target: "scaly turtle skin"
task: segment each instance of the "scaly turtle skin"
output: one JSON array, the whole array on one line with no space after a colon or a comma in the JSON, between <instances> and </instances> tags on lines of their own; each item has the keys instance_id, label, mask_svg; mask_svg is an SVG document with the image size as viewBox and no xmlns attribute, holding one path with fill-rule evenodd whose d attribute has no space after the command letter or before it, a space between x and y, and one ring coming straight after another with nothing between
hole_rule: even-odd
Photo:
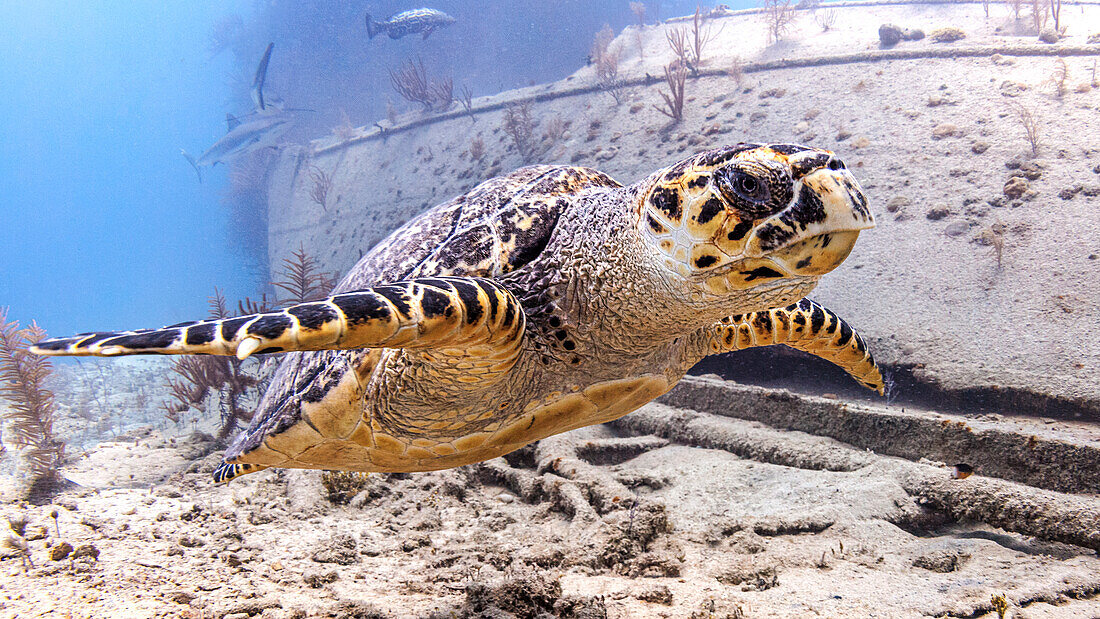
<instances>
[{"instance_id":1,"label":"scaly turtle skin","mask_svg":"<svg viewBox=\"0 0 1100 619\"><path fill-rule=\"evenodd\" d=\"M487 460L551 435L619 418L670 389L694 364L707 355L782 343L837 363L863 385L883 393L883 379L862 339L839 316L805 298L822 276L845 260L860 231L875 225L860 187L834 153L802 146L741 144L700 153L626 188L595 169L561 166L531 166L492 180L413 219L364 256L327 299L234 319L201 321L154 330L87 334L41 342L34 352L53 355L196 354L238 355L287 352L246 431L230 446L215 476L219 482L270 466L392 472L436 470Z\"/></svg>"}]
</instances>

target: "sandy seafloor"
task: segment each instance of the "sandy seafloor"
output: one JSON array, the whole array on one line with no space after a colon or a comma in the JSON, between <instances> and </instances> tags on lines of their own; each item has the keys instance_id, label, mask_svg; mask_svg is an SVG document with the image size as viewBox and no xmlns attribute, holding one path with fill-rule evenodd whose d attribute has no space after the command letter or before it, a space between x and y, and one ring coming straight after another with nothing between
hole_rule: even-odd
<instances>
[{"instance_id":1,"label":"sandy seafloor","mask_svg":"<svg viewBox=\"0 0 1100 619\"><path fill-rule=\"evenodd\" d=\"M316 472L265 471L216 487L209 476L219 460L214 414L195 412L180 425L166 421L160 408L169 361L125 359L59 369L59 432L71 445L63 475L77 484L39 507L17 501L19 477L14 450L0 460L1 517L27 517L32 568L10 553L0 564L0 617L536 617L997 617L989 598L1003 592L1012 603L1010 617L1100 617L1100 561L1095 550L1011 533L976 521L922 517L925 507L891 475L887 456L857 468L788 464L651 438L625 439L609 428L586 430L588 480L555 476L533 451L484 465L434 473L367 476L350 495L333 502ZM660 124L655 86L630 88L630 101L612 109L609 95L593 101L549 157L593 164L619 177L642 176L630 153L660 149L666 158L715 140L767 133L849 151L850 164L872 175L895 171L898 179L869 188L910 196L879 215L881 232L897 240L920 225L936 228L926 244L874 243L849 261L870 268L843 271L822 286L825 297L861 278L890 279L931 251L946 262L970 265L964 274L928 273L950 279L939 295L912 300L911 288L898 288L875 298L926 316L947 305L963 309L879 344L889 362L927 361L937 380L955 387L998 380L1043 385L1071 397L1088 390L1098 351L1083 339L1076 357L1042 343L1042 333L1024 330L1011 354L985 343L997 323L966 318L978 290L1007 312L1013 295L1044 299L1030 319L1072 329L1093 284L1081 264L1053 274L1062 293L1052 294L1050 281L1023 277L1003 286L991 249L974 241L994 223L1008 231L1003 269L1028 274L1050 249L1059 227L1095 216L1096 202L1079 190L1060 204L1054 223L1037 221L1026 205L948 205L945 217L933 219L932 178L996 196L1007 177L1003 162L1022 157L1019 131L993 112L988 119L961 84L975 71L999 72L991 88L1046 92L1051 62L1019 59L1015 67L975 58L958 62L931 93L897 88L899 74L924 83L919 64L890 65L857 79L838 67L807 70L824 79L847 80L853 93L841 110L825 106L806 88L762 95L776 86L747 75L736 99L762 106L762 115L732 114L729 83L700 80L690 94L691 118L681 129L646 131ZM859 458L867 453L831 439L728 420L735 431L776 441L779 451ZM874 33L881 19L847 12L831 34L814 38L809 16L792 37L826 55L868 49L864 35L855 50L845 33ZM1095 88L1067 93L1044 115L1049 141L1073 141L1076 124L1095 114ZM1074 186L1092 153L1050 148L1032 187L1050 195ZM1023 436L1034 423L1096 446L1096 427L1013 413L1003 424ZM460 147L432 153L431 167L478 168ZM99 557L50 561L49 549L61 542L96 548ZM635 69L658 73L664 34L652 35ZM905 26L935 23L936 8L914 7L891 17ZM1092 237L1078 234L1054 248L1086 262ZM960 349L997 370L963 368L935 349ZM1089 81L1090 60L1069 59L1073 88ZM931 153L919 145L944 123L954 126ZM475 127L491 149L507 140L483 122ZM456 125L440 142L468 143L471 129ZM889 332L892 316L869 316L871 332ZM437 202L463 188L456 179L435 188ZM613 504L600 504L600 488L625 489ZM830 305L844 316L856 310L842 293ZM902 124L884 132L896 116L921 125L919 137ZM429 165L421 156L394 163L395 176L410 165ZM675 416L675 410L654 403L647 412ZM748 60L782 56L783 44ZM944 324L956 335L949 342L933 329ZM922 462L927 468L951 475L943 462ZM1053 368L1048 375L1028 375L1034 364ZM495 158L494 167L518 165L514 157ZM713 127L705 139L696 139L695 127ZM587 129L595 116L605 119L598 132ZM992 21L974 29L992 37ZM882 104L861 109L860 96ZM1070 30L1083 43L1085 29Z\"/></svg>"},{"instance_id":2,"label":"sandy seafloor","mask_svg":"<svg viewBox=\"0 0 1100 619\"><path fill-rule=\"evenodd\" d=\"M318 471L262 471L218 487L210 479L221 455L209 434L211 418L184 427L140 425L146 411L128 411L121 421L130 430L72 457L62 474L78 484L38 507L14 500L14 478L8 477L0 517L27 519L33 568L10 554L0 564L0 616L147 617L419 617L423 616L708 617L994 617L989 596L1005 592L1019 617L1094 617L1100 615L1100 560L1094 550L1003 531L976 521L936 518L889 473L891 461L827 438L771 429L759 423L723 418L719 421L774 454L755 459L650 437L631 438L605 427L579 431L588 474L569 481L545 469L556 446L548 441L509 459L434 473L365 476L343 496L329 494ZM165 371L166 360L123 360L114 375L123 382ZM50 561L50 548L61 543L95 547L99 557ZM1047 429L1088 442L1088 425L1038 420ZM577 487L582 508L547 489L531 491L523 482ZM655 402L634 414L673 419L685 413ZM621 484L617 504L600 504L599 484ZM952 473L944 463L920 462L946 480ZM1027 433L1027 421L1009 418L1003 425ZM785 453L801 464L787 466L770 463ZM872 458L865 467L844 467L850 458ZM519 483L502 482L500 470L523 477Z\"/></svg>"}]
</instances>

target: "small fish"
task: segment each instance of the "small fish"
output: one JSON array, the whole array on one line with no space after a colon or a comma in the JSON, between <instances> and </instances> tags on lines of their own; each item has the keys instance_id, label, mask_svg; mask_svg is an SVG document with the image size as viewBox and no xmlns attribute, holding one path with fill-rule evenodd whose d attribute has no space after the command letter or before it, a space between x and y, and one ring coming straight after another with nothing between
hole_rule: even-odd
<instances>
[{"instance_id":1,"label":"small fish","mask_svg":"<svg viewBox=\"0 0 1100 619\"><path fill-rule=\"evenodd\" d=\"M964 463L954 464L952 476L953 479L964 479L972 475L974 471L972 467Z\"/></svg>"},{"instance_id":2,"label":"small fish","mask_svg":"<svg viewBox=\"0 0 1100 619\"><path fill-rule=\"evenodd\" d=\"M381 22L373 21L370 15L366 14L366 24L369 38L373 39L373 37L385 31L391 39L399 39L409 34L422 33L423 39L427 39L431 33L438 29L445 27L455 22L454 18L439 10L427 8L422 8L401 12L392 16L389 20Z\"/></svg>"}]
</instances>

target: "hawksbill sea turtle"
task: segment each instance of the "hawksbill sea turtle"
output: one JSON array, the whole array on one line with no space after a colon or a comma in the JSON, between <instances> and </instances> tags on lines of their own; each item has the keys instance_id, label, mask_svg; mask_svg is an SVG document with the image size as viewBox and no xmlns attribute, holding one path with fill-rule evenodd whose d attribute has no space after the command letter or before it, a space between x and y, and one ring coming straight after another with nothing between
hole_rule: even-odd
<instances>
[{"instance_id":1,"label":"hawksbill sea turtle","mask_svg":"<svg viewBox=\"0 0 1100 619\"><path fill-rule=\"evenodd\" d=\"M491 459L553 434L620 418L669 390L697 362L708 355L782 343L834 362L866 387L884 393L883 378L862 338L836 314L804 297L849 255L860 231L875 226L864 192L834 153L795 144L740 144L699 153L627 187L588 167L536 165L485 181L469 192L413 218L366 254L326 299L233 319L196 321L153 330L93 333L42 341L32 351L45 355L205 354L236 356L286 352L248 428L232 442L214 476L218 482L270 467L406 472L443 469Z\"/></svg>"}]
</instances>

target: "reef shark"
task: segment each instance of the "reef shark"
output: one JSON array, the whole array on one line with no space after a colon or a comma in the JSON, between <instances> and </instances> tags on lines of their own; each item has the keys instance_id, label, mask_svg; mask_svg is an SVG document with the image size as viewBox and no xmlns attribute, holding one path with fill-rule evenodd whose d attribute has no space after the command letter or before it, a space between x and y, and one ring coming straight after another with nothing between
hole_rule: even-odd
<instances>
[{"instance_id":1,"label":"reef shark","mask_svg":"<svg viewBox=\"0 0 1100 619\"><path fill-rule=\"evenodd\" d=\"M278 141L293 124L293 116L283 109L281 103L273 98L265 96L263 89L269 61L273 48L273 42L266 49L255 74L251 89L254 110L242 119L227 113L227 134L202 153L197 159L185 151L180 151L194 168L201 182L200 168L204 166L213 166L219 163L224 164L238 156L264 148L277 146Z\"/></svg>"}]
</instances>

